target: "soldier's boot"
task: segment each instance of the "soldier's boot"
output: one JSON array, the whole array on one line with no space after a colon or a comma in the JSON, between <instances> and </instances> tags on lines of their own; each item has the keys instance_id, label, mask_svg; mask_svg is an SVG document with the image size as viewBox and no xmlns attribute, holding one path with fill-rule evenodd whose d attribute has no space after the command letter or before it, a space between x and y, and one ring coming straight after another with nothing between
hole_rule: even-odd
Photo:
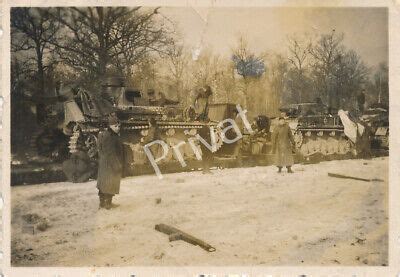
<instances>
[{"instance_id":1,"label":"soldier's boot","mask_svg":"<svg viewBox=\"0 0 400 277\"><path fill-rule=\"evenodd\" d=\"M112 196L110 196L107 198L106 205L106 209L109 210L115 208L120 206L117 204L112 203Z\"/></svg>"},{"instance_id":2,"label":"soldier's boot","mask_svg":"<svg viewBox=\"0 0 400 277\"><path fill-rule=\"evenodd\" d=\"M103 197L105 196L99 196L99 209L106 208L107 204L106 202L107 202L105 198Z\"/></svg>"},{"instance_id":3,"label":"soldier's boot","mask_svg":"<svg viewBox=\"0 0 400 277\"><path fill-rule=\"evenodd\" d=\"M278 173L281 173L282 171L282 167L280 166L278 166Z\"/></svg>"},{"instance_id":4,"label":"soldier's boot","mask_svg":"<svg viewBox=\"0 0 400 277\"><path fill-rule=\"evenodd\" d=\"M287 172L290 173L294 173L291 168L291 166L287 166Z\"/></svg>"}]
</instances>

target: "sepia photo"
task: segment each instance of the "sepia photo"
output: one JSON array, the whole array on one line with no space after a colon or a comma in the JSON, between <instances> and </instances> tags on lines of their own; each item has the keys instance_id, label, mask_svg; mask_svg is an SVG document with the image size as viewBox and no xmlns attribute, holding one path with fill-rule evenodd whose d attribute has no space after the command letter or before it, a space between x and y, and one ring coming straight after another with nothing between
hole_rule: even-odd
<instances>
[{"instance_id":1,"label":"sepia photo","mask_svg":"<svg viewBox=\"0 0 400 277\"><path fill-rule=\"evenodd\" d=\"M117 6L41 6L10 6L10 179L10 267L243 266L328 266L389 267L389 13L387 7L261 7Z\"/></svg>"}]
</instances>

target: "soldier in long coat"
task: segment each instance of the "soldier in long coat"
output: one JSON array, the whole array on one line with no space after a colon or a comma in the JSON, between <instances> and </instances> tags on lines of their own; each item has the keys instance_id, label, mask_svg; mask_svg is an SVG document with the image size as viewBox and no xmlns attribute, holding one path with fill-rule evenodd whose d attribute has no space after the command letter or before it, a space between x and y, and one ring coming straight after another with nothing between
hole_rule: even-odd
<instances>
[{"instance_id":1,"label":"soldier in long coat","mask_svg":"<svg viewBox=\"0 0 400 277\"><path fill-rule=\"evenodd\" d=\"M98 142L99 162L98 170L97 187L99 191L100 208L110 209L116 207L117 205L112 204L112 198L115 194L119 194L120 186L120 182L123 174L124 160L124 149L119 135L120 125L116 118L112 118L109 122L109 128L99 134Z\"/></svg>"},{"instance_id":2,"label":"soldier in long coat","mask_svg":"<svg viewBox=\"0 0 400 277\"><path fill-rule=\"evenodd\" d=\"M287 167L288 173L293 173L291 167L294 163L293 152L295 148L295 144L293 136L290 128L283 117L280 116L278 126L276 126L273 132L272 137L272 151L275 155L275 164L278 168L279 174L282 170L282 167Z\"/></svg>"}]
</instances>

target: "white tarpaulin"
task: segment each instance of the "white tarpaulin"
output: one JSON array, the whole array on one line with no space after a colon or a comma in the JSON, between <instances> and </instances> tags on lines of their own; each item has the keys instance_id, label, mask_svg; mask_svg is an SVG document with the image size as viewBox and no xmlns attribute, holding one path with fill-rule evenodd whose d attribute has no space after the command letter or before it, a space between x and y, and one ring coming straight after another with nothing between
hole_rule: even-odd
<instances>
[{"instance_id":1,"label":"white tarpaulin","mask_svg":"<svg viewBox=\"0 0 400 277\"><path fill-rule=\"evenodd\" d=\"M357 131L359 136L361 136L364 132L365 127L361 124L355 122L351 120L349 116L348 111L340 110L339 109L338 114L344 126L344 132L347 137L354 143L356 143L357 139Z\"/></svg>"}]
</instances>

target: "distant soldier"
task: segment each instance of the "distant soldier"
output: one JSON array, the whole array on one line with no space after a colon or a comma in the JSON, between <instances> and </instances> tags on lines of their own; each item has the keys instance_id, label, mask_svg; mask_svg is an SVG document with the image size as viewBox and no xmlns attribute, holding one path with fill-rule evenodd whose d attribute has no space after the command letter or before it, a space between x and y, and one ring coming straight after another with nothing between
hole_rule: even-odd
<instances>
[{"instance_id":1,"label":"distant soldier","mask_svg":"<svg viewBox=\"0 0 400 277\"><path fill-rule=\"evenodd\" d=\"M275 155L275 164L278 168L278 173L281 173L283 166L287 167L288 173L293 173L291 167L294 163L294 160L292 152L294 151L295 145L294 139L291 131L289 125L285 121L284 117L280 117L278 124L275 128L272 135L272 151Z\"/></svg>"},{"instance_id":2,"label":"distant soldier","mask_svg":"<svg viewBox=\"0 0 400 277\"><path fill-rule=\"evenodd\" d=\"M157 106L157 101L155 91L154 89L148 89L147 91L148 101L149 99L149 104L152 106Z\"/></svg>"},{"instance_id":3,"label":"distant soldier","mask_svg":"<svg viewBox=\"0 0 400 277\"><path fill-rule=\"evenodd\" d=\"M110 209L119 206L112 203L112 198L115 194L119 194L120 186L120 182L123 174L124 160L124 149L119 135L120 129L120 124L116 117L111 117L109 121L109 128L105 131L99 134L98 144L99 160L97 184L99 198L100 200L100 208Z\"/></svg>"},{"instance_id":4,"label":"distant soldier","mask_svg":"<svg viewBox=\"0 0 400 277\"><path fill-rule=\"evenodd\" d=\"M206 86L198 90L192 106L193 106L196 114L196 119L202 121L206 120L208 118L209 104L209 99L212 94L212 91L210 86L206 85Z\"/></svg>"},{"instance_id":5,"label":"distant soldier","mask_svg":"<svg viewBox=\"0 0 400 277\"><path fill-rule=\"evenodd\" d=\"M357 95L357 100L358 112L361 114L365 113L364 112L364 107L366 99L365 100L365 95L364 90Z\"/></svg>"},{"instance_id":6,"label":"distant soldier","mask_svg":"<svg viewBox=\"0 0 400 277\"><path fill-rule=\"evenodd\" d=\"M328 107L324 105L321 98L319 97L318 97L315 99L316 105L314 109L313 114L322 115L329 114Z\"/></svg>"},{"instance_id":7,"label":"distant soldier","mask_svg":"<svg viewBox=\"0 0 400 277\"><path fill-rule=\"evenodd\" d=\"M154 117L150 117L152 118L148 119L149 131L147 137L145 141L145 143L149 143L155 140L161 139L160 138L160 131L156 120Z\"/></svg>"}]
</instances>

